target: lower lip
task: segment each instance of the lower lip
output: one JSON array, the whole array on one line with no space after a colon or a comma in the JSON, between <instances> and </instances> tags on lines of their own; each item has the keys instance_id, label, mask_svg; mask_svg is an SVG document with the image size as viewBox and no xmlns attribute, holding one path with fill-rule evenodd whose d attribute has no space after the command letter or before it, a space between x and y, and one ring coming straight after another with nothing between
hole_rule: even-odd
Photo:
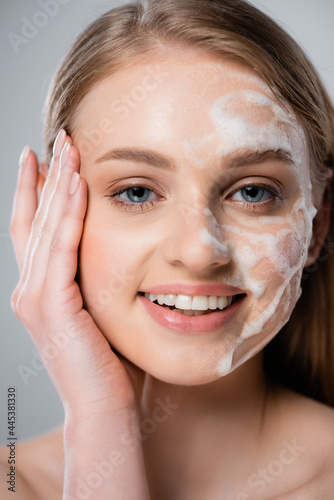
<instances>
[{"instance_id":1,"label":"lower lip","mask_svg":"<svg viewBox=\"0 0 334 500\"><path fill-rule=\"evenodd\" d=\"M143 295L139 295L139 298L150 316L160 325L171 330L179 332L200 333L211 332L221 327L231 319L236 313L242 304L246 296L231 305L224 310L198 316L187 316L181 313L160 306L152 302Z\"/></svg>"}]
</instances>

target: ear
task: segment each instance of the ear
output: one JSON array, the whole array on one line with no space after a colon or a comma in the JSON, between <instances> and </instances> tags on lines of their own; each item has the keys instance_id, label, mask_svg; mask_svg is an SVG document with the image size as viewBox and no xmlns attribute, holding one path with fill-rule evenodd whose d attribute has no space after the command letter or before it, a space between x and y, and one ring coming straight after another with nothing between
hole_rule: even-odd
<instances>
[{"instance_id":1,"label":"ear","mask_svg":"<svg viewBox=\"0 0 334 500\"><path fill-rule=\"evenodd\" d=\"M314 264L318 258L321 250L325 242L328 235L330 229L331 219L332 201L332 197L329 184L327 185L323 197L321 206L318 211L313 221L313 230L311 242L308 251L308 256L304 267L310 266Z\"/></svg>"}]
</instances>

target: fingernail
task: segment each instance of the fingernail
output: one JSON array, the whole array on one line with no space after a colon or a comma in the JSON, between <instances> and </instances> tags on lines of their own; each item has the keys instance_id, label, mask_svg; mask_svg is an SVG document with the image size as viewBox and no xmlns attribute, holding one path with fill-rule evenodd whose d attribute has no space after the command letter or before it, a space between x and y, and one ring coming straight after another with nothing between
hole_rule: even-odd
<instances>
[{"instance_id":1,"label":"fingernail","mask_svg":"<svg viewBox=\"0 0 334 500\"><path fill-rule=\"evenodd\" d=\"M61 151L59 163L59 168L62 168L65 164L68 158L70 149L70 143L66 141Z\"/></svg>"},{"instance_id":2,"label":"fingernail","mask_svg":"<svg viewBox=\"0 0 334 500\"><path fill-rule=\"evenodd\" d=\"M75 191L79 183L80 175L76 172L74 172L72 176L69 188L69 194L72 195Z\"/></svg>"},{"instance_id":3,"label":"fingernail","mask_svg":"<svg viewBox=\"0 0 334 500\"><path fill-rule=\"evenodd\" d=\"M53 156L58 156L61 152L63 148L66 136L66 133L64 129L60 129L55 140L53 148Z\"/></svg>"},{"instance_id":4,"label":"fingernail","mask_svg":"<svg viewBox=\"0 0 334 500\"><path fill-rule=\"evenodd\" d=\"M28 145L26 145L23 149L20 155L19 162L20 167L22 168L23 164L24 165L27 158L29 154L30 150L30 146Z\"/></svg>"}]
</instances>

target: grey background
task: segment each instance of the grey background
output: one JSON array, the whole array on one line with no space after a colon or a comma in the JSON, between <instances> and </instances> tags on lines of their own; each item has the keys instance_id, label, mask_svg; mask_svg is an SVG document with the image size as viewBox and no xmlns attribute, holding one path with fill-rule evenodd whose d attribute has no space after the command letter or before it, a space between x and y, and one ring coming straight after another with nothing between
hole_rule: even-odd
<instances>
[{"instance_id":1,"label":"grey background","mask_svg":"<svg viewBox=\"0 0 334 500\"><path fill-rule=\"evenodd\" d=\"M9 233L9 224L17 176L19 155L24 145L29 143L33 149L41 154L43 150L42 109L50 79L63 55L83 28L104 12L116 6L128 3L122 0L105 2L94 0L56 0L60 11L53 17L49 17L45 26L38 28L38 33L25 44L20 45L16 54L8 39L9 31L21 35L23 16L32 21L34 14L42 10L37 0L0 0L1 109L1 136L0 231L0 264L1 268L0 293L1 315L0 386L0 444L4 442L7 435L6 415L7 387L14 384L17 388L18 403L17 412L17 431L20 439L38 435L59 425L63 420L63 409L59 398L45 370L36 368L37 357L33 342L10 308L10 296L18 280L18 271ZM304 48L317 68L333 100L334 98L334 0L251 0L254 4L281 24ZM35 374L28 377L26 385L18 372L21 365L34 370Z\"/></svg>"}]
</instances>

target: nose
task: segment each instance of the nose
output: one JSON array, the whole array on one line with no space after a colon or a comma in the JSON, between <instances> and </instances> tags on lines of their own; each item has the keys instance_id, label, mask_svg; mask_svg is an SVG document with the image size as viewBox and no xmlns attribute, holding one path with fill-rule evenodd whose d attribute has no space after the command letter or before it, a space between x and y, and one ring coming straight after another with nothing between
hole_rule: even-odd
<instances>
[{"instance_id":1,"label":"nose","mask_svg":"<svg viewBox=\"0 0 334 500\"><path fill-rule=\"evenodd\" d=\"M165 239L163 251L165 260L174 265L183 266L195 272L200 272L219 267L228 263L231 259L231 246L229 242L224 240L224 230L218 222L212 212L207 208L187 211L187 207L179 207L175 211L170 222L170 230Z\"/></svg>"}]
</instances>

